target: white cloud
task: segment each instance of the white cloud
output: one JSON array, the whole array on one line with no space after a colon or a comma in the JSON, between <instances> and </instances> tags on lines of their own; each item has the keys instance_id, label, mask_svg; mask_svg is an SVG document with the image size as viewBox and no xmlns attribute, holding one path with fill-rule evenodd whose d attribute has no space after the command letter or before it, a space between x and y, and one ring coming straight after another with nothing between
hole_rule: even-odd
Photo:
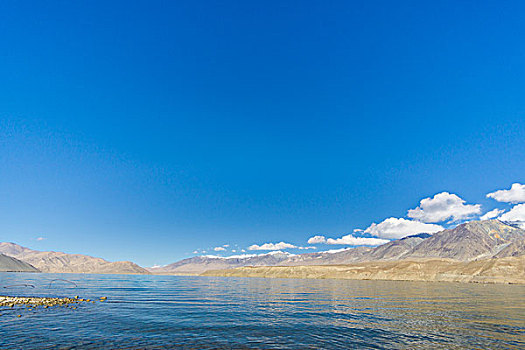
<instances>
[{"instance_id":1,"label":"white cloud","mask_svg":"<svg viewBox=\"0 0 525 350\"><path fill-rule=\"evenodd\" d=\"M193 254L198 254L199 252L200 251L197 250L193 251Z\"/></svg>"},{"instance_id":2,"label":"white cloud","mask_svg":"<svg viewBox=\"0 0 525 350\"><path fill-rule=\"evenodd\" d=\"M364 232L383 238L390 239L399 239L411 235L422 233L434 233L444 229L442 226L433 224L428 224L417 221L407 220L408 219L390 217L378 224L374 223L365 230Z\"/></svg>"},{"instance_id":3,"label":"white cloud","mask_svg":"<svg viewBox=\"0 0 525 350\"><path fill-rule=\"evenodd\" d=\"M502 214L506 210L496 208L488 212L482 216L481 215L480 220L486 220L493 219L497 217Z\"/></svg>"},{"instance_id":4,"label":"white cloud","mask_svg":"<svg viewBox=\"0 0 525 350\"><path fill-rule=\"evenodd\" d=\"M500 216L499 219L503 221L515 221L522 222L522 225L525 225L525 204L519 204L517 205L516 205L509 211Z\"/></svg>"},{"instance_id":5,"label":"white cloud","mask_svg":"<svg viewBox=\"0 0 525 350\"><path fill-rule=\"evenodd\" d=\"M307 243L310 244L319 244L326 243L326 237L321 235L317 235L308 239Z\"/></svg>"},{"instance_id":6,"label":"white cloud","mask_svg":"<svg viewBox=\"0 0 525 350\"><path fill-rule=\"evenodd\" d=\"M224 246L223 244L223 247L228 248L229 246L229 244L225 244Z\"/></svg>"},{"instance_id":7,"label":"white cloud","mask_svg":"<svg viewBox=\"0 0 525 350\"><path fill-rule=\"evenodd\" d=\"M223 251L227 250L223 247L216 247L212 249L215 251Z\"/></svg>"},{"instance_id":8,"label":"white cloud","mask_svg":"<svg viewBox=\"0 0 525 350\"><path fill-rule=\"evenodd\" d=\"M284 249L297 248L296 246L288 243L282 242L278 242L280 243L267 243L260 245L261 246L255 244L248 247L248 250L279 250Z\"/></svg>"},{"instance_id":9,"label":"white cloud","mask_svg":"<svg viewBox=\"0 0 525 350\"><path fill-rule=\"evenodd\" d=\"M317 249L317 247L313 246L307 246L305 247L297 247L298 249L303 250Z\"/></svg>"},{"instance_id":10,"label":"white cloud","mask_svg":"<svg viewBox=\"0 0 525 350\"><path fill-rule=\"evenodd\" d=\"M45 237L39 237L35 239L38 241L42 241L46 239Z\"/></svg>"},{"instance_id":11,"label":"white cloud","mask_svg":"<svg viewBox=\"0 0 525 350\"><path fill-rule=\"evenodd\" d=\"M488 198L492 198L500 202L504 202L516 204L517 203L525 203L525 185L517 183L514 183L509 190L500 190L490 193L486 195Z\"/></svg>"},{"instance_id":12,"label":"white cloud","mask_svg":"<svg viewBox=\"0 0 525 350\"><path fill-rule=\"evenodd\" d=\"M390 241L388 240L378 238L362 237L356 237L350 234L336 239L328 238L326 242L327 244L338 245L345 245L360 246L362 245L375 246L387 243Z\"/></svg>"},{"instance_id":13,"label":"white cloud","mask_svg":"<svg viewBox=\"0 0 525 350\"><path fill-rule=\"evenodd\" d=\"M434 197L422 199L419 206L417 208L409 210L407 216L413 219L427 223L436 223L451 219L451 221L458 221L469 218L475 215L481 214L481 205L477 204L473 205L465 204L465 200L454 194L443 192L435 195Z\"/></svg>"}]
</instances>

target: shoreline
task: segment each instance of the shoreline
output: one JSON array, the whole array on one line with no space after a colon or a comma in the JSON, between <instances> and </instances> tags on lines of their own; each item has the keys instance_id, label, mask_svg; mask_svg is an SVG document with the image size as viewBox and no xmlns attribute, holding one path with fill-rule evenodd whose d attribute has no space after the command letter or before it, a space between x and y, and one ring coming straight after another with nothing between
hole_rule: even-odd
<instances>
[{"instance_id":1,"label":"shoreline","mask_svg":"<svg viewBox=\"0 0 525 350\"><path fill-rule=\"evenodd\" d=\"M394 261L375 261L352 264L336 265L286 266L273 266L245 267L223 270L212 270L204 272L200 276L231 277L267 278L329 279L372 280L438 282L483 283L492 284L525 284L525 256L464 262L447 259L404 260Z\"/></svg>"},{"instance_id":2,"label":"shoreline","mask_svg":"<svg viewBox=\"0 0 525 350\"><path fill-rule=\"evenodd\" d=\"M500 284L525 284L525 255L516 257L495 258L471 261L462 261L437 258L378 261L372 261L349 264L318 265L274 266L247 266L230 269L210 270L199 273L161 273L151 272L143 274L139 273L61 272L38 272L46 274L115 275L175 276L231 277L276 278L318 279L373 280L394 281L447 282ZM1 273L25 273L27 272L3 271Z\"/></svg>"}]
</instances>

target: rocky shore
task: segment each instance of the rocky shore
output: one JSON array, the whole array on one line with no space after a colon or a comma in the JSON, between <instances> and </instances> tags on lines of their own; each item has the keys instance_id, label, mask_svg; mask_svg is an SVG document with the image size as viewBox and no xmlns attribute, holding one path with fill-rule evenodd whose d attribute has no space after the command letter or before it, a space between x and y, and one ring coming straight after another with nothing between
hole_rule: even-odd
<instances>
[{"instance_id":1,"label":"rocky shore","mask_svg":"<svg viewBox=\"0 0 525 350\"><path fill-rule=\"evenodd\" d=\"M43 306L45 308L56 306L74 306L83 303L94 303L94 300L80 298L77 296L73 298L66 298L34 297L22 297L4 296L0 296L0 307L6 307L25 306L35 308L39 306ZM103 301L107 299L106 297L101 297L99 301Z\"/></svg>"}]
</instances>

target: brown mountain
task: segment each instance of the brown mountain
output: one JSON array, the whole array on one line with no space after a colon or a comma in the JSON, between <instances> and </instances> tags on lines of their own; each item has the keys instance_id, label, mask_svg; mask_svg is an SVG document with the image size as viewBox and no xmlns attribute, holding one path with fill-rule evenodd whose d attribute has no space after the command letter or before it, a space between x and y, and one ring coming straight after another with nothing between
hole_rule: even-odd
<instances>
[{"instance_id":1,"label":"brown mountain","mask_svg":"<svg viewBox=\"0 0 525 350\"><path fill-rule=\"evenodd\" d=\"M435 233L430 237L426 239L416 246L409 252L402 257L405 258L447 258L464 261L493 257L503 251L503 256L518 256L524 254L523 245L523 240L525 240L525 231L521 229L508 225L497 220L489 220L485 221L473 221L462 224L453 229L450 229ZM504 253L505 248L512 250L514 246L512 253Z\"/></svg>"},{"instance_id":2,"label":"brown mountain","mask_svg":"<svg viewBox=\"0 0 525 350\"><path fill-rule=\"evenodd\" d=\"M31 265L27 263L6 255L0 253L0 272L41 272Z\"/></svg>"},{"instance_id":3,"label":"brown mountain","mask_svg":"<svg viewBox=\"0 0 525 350\"><path fill-rule=\"evenodd\" d=\"M61 252L45 251L37 251L12 243L5 243L0 243L0 252L8 256L18 259L35 267L42 272L59 273L102 273L125 274L150 274L147 270L129 261L117 262L110 262L103 259L79 254L69 254Z\"/></svg>"}]
</instances>

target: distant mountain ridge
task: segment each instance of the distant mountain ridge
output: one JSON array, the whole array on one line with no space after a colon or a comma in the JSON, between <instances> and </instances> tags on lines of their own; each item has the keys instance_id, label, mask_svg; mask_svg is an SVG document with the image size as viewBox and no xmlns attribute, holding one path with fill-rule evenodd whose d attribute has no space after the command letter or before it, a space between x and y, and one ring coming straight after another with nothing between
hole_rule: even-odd
<instances>
[{"instance_id":1,"label":"distant mountain ridge","mask_svg":"<svg viewBox=\"0 0 525 350\"><path fill-rule=\"evenodd\" d=\"M253 254L253 255L248 254L228 257L210 256L198 256L185 259L165 266L148 268L151 273L160 274L198 274L206 270L225 269L246 266L274 266L284 261L294 254L279 251L257 255Z\"/></svg>"},{"instance_id":2,"label":"distant mountain ridge","mask_svg":"<svg viewBox=\"0 0 525 350\"><path fill-rule=\"evenodd\" d=\"M103 259L79 254L69 254L61 252L45 251L38 251L27 248L14 243L4 242L0 244L0 253L19 260L33 266L42 272L57 273L91 273L114 274L150 274L147 270L129 261L115 262L110 262Z\"/></svg>"},{"instance_id":3,"label":"distant mountain ridge","mask_svg":"<svg viewBox=\"0 0 525 350\"><path fill-rule=\"evenodd\" d=\"M422 259L437 258L452 259L462 261L470 261L487 258L515 257L525 255L525 230L519 228L497 220L487 220L485 221L473 221L459 225L452 229L443 230L432 235L425 233L410 236L384 244L375 248L367 247L350 248L333 251L309 253L295 255L278 252L236 259L205 256L200 256L182 260L164 267L149 269L152 273L200 273L210 270L229 269L246 266L304 266L349 264L373 261L393 261L409 259ZM274 254L272 259L266 258L270 254Z\"/></svg>"}]
</instances>

